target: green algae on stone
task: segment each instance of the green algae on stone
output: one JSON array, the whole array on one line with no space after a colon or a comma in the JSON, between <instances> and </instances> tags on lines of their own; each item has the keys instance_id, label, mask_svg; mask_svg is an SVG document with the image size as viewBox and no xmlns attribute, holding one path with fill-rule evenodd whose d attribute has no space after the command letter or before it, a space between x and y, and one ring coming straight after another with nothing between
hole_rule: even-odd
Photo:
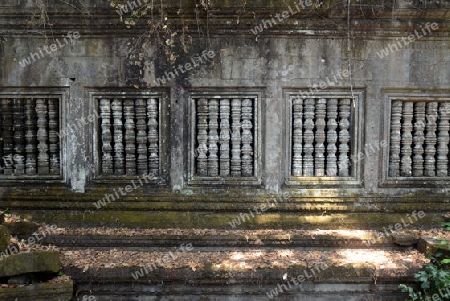
<instances>
[{"instance_id":1,"label":"green algae on stone","mask_svg":"<svg viewBox=\"0 0 450 301\"><path fill-rule=\"evenodd\" d=\"M29 273L57 273L61 268L61 264L60 260L59 253L54 251L41 251L37 252L33 252L14 254L7 257L0 261L0 277L7 277Z\"/></svg>"},{"instance_id":2,"label":"green algae on stone","mask_svg":"<svg viewBox=\"0 0 450 301\"><path fill-rule=\"evenodd\" d=\"M7 222L3 224L10 230L10 231L12 235L19 236L31 236L34 232L38 230L39 226L36 223L27 221L18 221L16 222Z\"/></svg>"}]
</instances>

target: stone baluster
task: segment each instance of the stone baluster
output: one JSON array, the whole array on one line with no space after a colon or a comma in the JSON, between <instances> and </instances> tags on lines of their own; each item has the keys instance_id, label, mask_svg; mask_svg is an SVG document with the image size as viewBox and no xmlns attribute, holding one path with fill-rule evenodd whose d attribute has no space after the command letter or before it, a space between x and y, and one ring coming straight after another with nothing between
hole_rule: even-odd
<instances>
[{"instance_id":1,"label":"stone baluster","mask_svg":"<svg viewBox=\"0 0 450 301\"><path fill-rule=\"evenodd\" d=\"M159 153L159 125L158 121L159 105L158 99L154 98L148 98L147 101L147 114L148 122L147 120L148 136L148 170L149 174L155 176L155 177L159 176L159 164L160 160Z\"/></svg>"},{"instance_id":2,"label":"stone baluster","mask_svg":"<svg viewBox=\"0 0 450 301\"><path fill-rule=\"evenodd\" d=\"M47 100L40 98L38 98L36 102L37 120L37 125L38 129L37 134L37 138L39 142L38 147L38 175L49 175L49 160L48 147L49 149L48 142L48 133L47 128L48 124L47 119L48 115Z\"/></svg>"},{"instance_id":3,"label":"stone baluster","mask_svg":"<svg viewBox=\"0 0 450 301\"><path fill-rule=\"evenodd\" d=\"M436 135L437 125L436 123L438 115L437 111L438 103L436 102L427 102L426 107L427 121L425 129L426 130L425 139L425 153L424 172L425 176L436 176L436 158L435 160L437 138Z\"/></svg>"},{"instance_id":4,"label":"stone baluster","mask_svg":"<svg viewBox=\"0 0 450 301\"><path fill-rule=\"evenodd\" d=\"M426 118L425 120L425 102L416 102L414 105L414 120L415 118L414 126L414 130L413 141L414 145L413 152L414 156L413 157L413 177L424 176L424 160L423 156L424 150L423 146L425 138L424 134Z\"/></svg>"},{"instance_id":5,"label":"stone baluster","mask_svg":"<svg viewBox=\"0 0 450 301\"><path fill-rule=\"evenodd\" d=\"M241 177L241 103L241 99L233 99L231 103L232 130L231 140L232 146L231 152L232 156L231 161L231 177Z\"/></svg>"},{"instance_id":6,"label":"stone baluster","mask_svg":"<svg viewBox=\"0 0 450 301\"><path fill-rule=\"evenodd\" d=\"M303 99L299 98L293 99L293 116L292 114L293 122L293 130L292 139L293 143L292 152L293 152L292 157L292 176L299 177L303 175L302 170L302 164L303 164L302 160L303 144L303 134L302 130L303 126Z\"/></svg>"},{"instance_id":7,"label":"stone baluster","mask_svg":"<svg viewBox=\"0 0 450 301\"><path fill-rule=\"evenodd\" d=\"M51 175L60 175L60 165L59 142L59 138L57 134L59 129L59 100L54 98L48 99L49 129L49 146L50 162L50 166L49 171Z\"/></svg>"},{"instance_id":8,"label":"stone baluster","mask_svg":"<svg viewBox=\"0 0 450 301\"><path fill-rule=\"evenodd\" d=\"M437 147L437 161L436 165L437 171L436 175L442 177L448 176L448 171L449 135L449 119L450 117L446 107L446 103L440 103L438 108L439 118L438 128Z\"/></svg>"},{"instance_id":9,"label":"stone baluster","mask_svg":"<svg viewBox=\"0 0 450 301\"><path fill-rule=\"evenodd\" d=\"M221 99L220 102L220 176L224 177L228 177L230 174L230 114L230 103L229 99Z\"/></svg>"},{"instance_id":10,"label":"stone baluster","mask_svg":"<svg viewBox=\"0 0 450 301\"><path fill-rule=\"evenodd\" d=\"M136 120L136 128L137 134L136 132L137 154L137 173L140 175L147 174L148 168L147 145L147 139L148 139L147 135L146 112L146 101L140 98L135 100Z\"/></svg>"},{"instance_id":11,"label":"stone baluster","mask_svg":"<svg viewBox=\"0 0 450 301\"><path fill-rule=\"evenodd\" d=\"M403 121L401 130L401 168L400 175L408 177L412 175L412 158L411 160L412 152L412 143L413 139L412 134L413 124L412 126L413 112L413 102L403 102L403 106L402 117Z\"/></svg>"},{"instance_id":12,"label":"stone baluster","mask_svg":"<svg viewBox=\"0 0 450 301\"><path fill-rule=\"evenodd\" d=\"M126 157L125 155L126 175L136 175L136 145L135 122L135 114L134 99L126 99L124 102L124 118L125 122L124 126L125 130L125 151Z\"/></svg>"},{"instance_id":13,"label":"stone baluster","mask_svg":"<svg viewBox=\"0 0 450 301\"><path fill-rule=\"evenodd\" d=\"M337 159L336 155L337 151L337 146L336 144L338 140L338 135L336 130L338 126L337 122L338 112L338 103L337 99L329 99L327 102L327 131L326 140L327 144L326 171L326 176L337 176L337 170L338 172L337 163Z\"/></svg>"},{"instance_id":14,"label":"stone baluster","mask_svg":"<svg viewBox=\"0 0 450 301\"><path fill-rule=\"evenodd\" d=\"M14 175L24 175L25 171L24 158L25 160L25 141L24 122L25 118L24 109L24 99L17 98L13 100L13 128L14 154L13 158L14 164Z\"/></svg>"},{"instance_id":15,"label":"stone baluster","mask_svg":"<svg viewBox=\"0 0 450 301\"><path fill-rule=\"evenodd\" d=\"M3 99L2 101L3 123L3 151L4 175L12 175L13 173L13 140L13 106L12 99Z\"/></svg>"},{"instance_id":16,"label":"stone baluster","mask_svg":"<svg viewBox=\"0 0 450 301\"><path fill-rule=\"evenodd\" d=\"M389 169L389 177L396 177L400 176L400 152L401 130L401 125L402 105L402 101L394 100L391 107L391 125L390 146Z\"/></svg>"},{"instance_id":17,"label":"stone baluster","mask_svg":"<svg viewBox=\"0 0 450 301\"><path fill-rule=\"evenodd\" d=\"M350 146L349 144L350 140L350 136L349 131L350 125L349 116L350 118L351 100L349 99L339 99L339 113L338 111L339 118L339 134L338 139L339 137L339 160L338 164L339 170L338 175L345 177L349 176L349 158Z\"/></svg>"},{"instance_id":18,"label":"stone baluster","mask_svg":"<svg viewBox=\"0 0 450 301\"><path fill-rule=\"evenodd\" d=\"M253 149L252 145L253 141L253 136L252 132L253 124L252 125L253 111L252 109L253 101L247 98L242 100L242 126L241 124L242 130L242 176L247 177L253 176Z\"/></svg>"},{"instance_id":19,"label":"stone baluster","mask_svg":"<svg viewBox=\"0 0 450 301\"><path fill-rule=\"evenodd\" d=\"M197 130L198 128L197 136L197 141L198 145L197 150L197 175L202 176L207 176L208 172L208 164L207 151L208 153L207 143L208 133L207 135L208 127L208 121L207 123L208 115L208 102L206 98L202 98L198 100L197 113Z\"/></svg>"},{"instance_id":20,"label":"stone baluster","mask_svg":"<svg viewBox=\"0 0 450 301\"><path fill-rule=\"evenodd\" d=\"M315 126L316 130L315 135L315 176L321 177L325 175L325 155L324 157L325 149L325 129L326 121L325 123L326 109L326 99L321 98L316 101L315 112Z\"/></svg>"},{"instance_id":21,"label":"stone baluster","mask_svg":"<svg viewBox=\"0 0 450 301\"><path fill-rule=\"evenodd\" d=\"M218 140L219 142L218 129L219 103L217 99L210 99L208 102L209 124L208 143L209 156L207 160L208 164L207 170L208 176L214 177L218 176L219 172L218 151Z\"/></svg>"},{"instance_id":22,"label":"stone baluster","mask_svg":"<svg viewBox=\"0 0 450 301\"><path fill-rule=\"evenodd\" d=\"M122 105L122 101L118 99L114 99L112 104L113 120L114 134L113 138L114 144L114 175L125 175L125 162L123 152L124 154L123 137Z\"/></svg>"},{"instance_id":23,"label":"stone baluster","mask_svg":"<svg viewBox=\"0 0 450 301\"><path fill-rule=\"evenodd\" d=\"M26 156L25 167L25 171L26 175L36 175L37 171L36 164L37 164L36 149L37 142L36 121L37 121L36 114L36 102L32 99L27 99L25 104L26 110L25 115L26 113L25 130L25 138L26 142L25 147Z\"/></svg>"},{"instance_id":24,"label":"stone baluster","mask_svg":"<svg viewBox=\"0 0 450 301\"><path fill-rule=\"evenodd\" d=\"M303 139L304 141L304 145L303 150L304 148L303 169L303 175L309 177L314 175L314 160L313 156L314 148L313 141L314 143L314 134L313 130L315 125L314 123L315 107L315 99L305 99L304 115L305 119L304 126L304 135Z\"/></svg>"},{"instance_id":25,"label":"stone baluster","mask_svg":"<svg viewBox=\"0 0 450 301\"><path fill-rule=\"evenodd\" d=\"M102 152L102 174L108 175L112 175L114 172L114 162L112 152L113 148L112 147L111 118L111 101L108 99L100 99L100 104L101 126L102 130L101 134Z\"/></svg>"}]
</instances>

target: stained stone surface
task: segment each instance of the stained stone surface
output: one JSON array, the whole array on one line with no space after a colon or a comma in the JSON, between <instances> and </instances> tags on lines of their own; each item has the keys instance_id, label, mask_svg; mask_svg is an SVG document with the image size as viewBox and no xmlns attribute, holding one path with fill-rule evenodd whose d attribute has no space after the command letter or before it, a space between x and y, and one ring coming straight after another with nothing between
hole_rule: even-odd
<instances>
[{"instance_id":1,"label":"stained stone surface","mask_svg":"<svg viewBox=\"0 0 450 301\"><path fill-rule=\"evenodd\" d=\"M6 226L8 228L12 235L19 236L24 236L28 237L33 235L32 234L39 228L39 226L32 222L24 221L19 221L15 222L7 222L2 225Z\"/></svg>"},{"instance_id":2,"label":"stained stone surface","mask_svg":"<svg viewBox=\"0 0 450 301\"><path fill-rule=\"evenodd\" d=\"M390 224L416 210L427 209L427 216L413 225L442 221L441 213L449 210L449 118L446 103L450 101L449 18L448 3L440 1L385 1L381 4L351 2L349 9L343 1L325 1L297 10L294 1L237 1L213 3L206 23L206 12L189 11L179 23L188 25L193 42L186 50L176 42L171 49L178 58L172 65L159 47L149 43L141 47L139 39L147 29L144 21L131 28L122 23L119 14L108 2L78 1L74 5L62 2L47 7L52 26L49 32L39 26L27 32L31 15L41 15L33 1L10 1L0 4L0 18L8 21L0 25L0 129L2 133L0 183L0 207L20 211L38 221L59 222L75 226L97 225L165 228L174 226L226 228L230 220L270 198L282 200L242 227L300 228L304 225L347 226ZM168 19L177 16L179 1L168 1ZM267 25L277 13L289 12L289 6L295 11L272 26ZM192 29L203 22L209 26L204 36ZM186 12L196 7L193 1L182 1ZM48 54L42 47L54 44L58 49ZM146 172L154 176L152 180L137 179ZM407 44L401 39L414 34L414 41ZM93 203L99 200L106 202L99 210Z\"/></svg>"},{"instance_id":3,"label":"stained stone surface","mask_svg":"<svg viewBox=\"0 0 450 301\"><path fill-rule=\"evenodd\" d=\"M29 273L57 273L61 268L61 264L58 252L46 251L41 251L37 252L33 252L14 254L7 257L0 261L0 277L5 277L19 275Z\"/></svg>"},{"instance_id":4,"label":"stained stone surface","mask_svg":"<svg viewBox=\"0 0 450 301\"><path fill-rule=\"evenodd\" d=\"M5 226L1 225L0 226L0 252L6 250L9 245L11 236L10 233L10 231Z\"/></svg>"},{"instance_id":5,"label":"stained stone surface","mask_svg":"<svg viewBox=\"0 0 450 301\"><path fill-rule=\"evenodd\" d=\"M392 235L393 239L393 242L398 245L403 246L412 246L416 244L417 244L418 240L414 235L402 234L394 234Z\"/></svg>"}]
</instances>

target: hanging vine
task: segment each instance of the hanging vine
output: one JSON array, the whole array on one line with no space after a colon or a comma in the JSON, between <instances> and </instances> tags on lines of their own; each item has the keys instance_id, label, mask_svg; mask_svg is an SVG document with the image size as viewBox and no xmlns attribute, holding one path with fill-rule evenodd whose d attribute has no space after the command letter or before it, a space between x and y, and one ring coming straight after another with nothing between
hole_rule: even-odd
<instances>
[{"instance_id":1,"label":"hanging vine","mask_svg":"<svg viewBox=\"0 0 450 301\"><path fill-rule=\"evenodd\" d=\"M145 20L147 31L140 37L145 41L161 50L164 54L168 62L173 63L177 60L178 56L175 50L175 45L180 45L186 54L193 40L191 35L186 33L190 30L185 16L189 8L182 5L182 0L180 0L178 8L169 7L163 0L150 0L150 2L137 7L132 6L127 2L126 4L120 3L120 0L110 0L110 4L120 16L120 20L129 28L133 27L141 20ZM197 21L198 31L200 32L200 17L199 10L206 12L206 18L208 18L208 10L210 6L210 0L201 0L196 6L191 8L195 12ZM169 8L171 8L172 15L169 12ZM176 14L172 13L176 11Z\"/></svg>"}]
</instances>

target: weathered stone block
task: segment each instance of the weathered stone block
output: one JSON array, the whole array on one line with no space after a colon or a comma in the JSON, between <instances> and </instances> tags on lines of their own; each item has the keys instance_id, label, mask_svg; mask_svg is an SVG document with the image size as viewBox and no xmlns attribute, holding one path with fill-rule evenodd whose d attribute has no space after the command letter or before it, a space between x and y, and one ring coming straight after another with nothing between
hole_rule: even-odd
<instances>
[{"instance_id":1,"label":"weathered stone block","mask_svg":"<svg viewBox=\"0 0 450 301\"><path fill-rule=\"evenodd\" d=\"M5 226L1 225L0 226L0 252L6 250L9 245L11 237L9 230Z\"/></svg>"},{"instance_id":2,"label":"weathered stone block","mask_svg":"<svg viewBox=\"0 0 450 301\"><path fill-rule=\"evenodd\" d=\"M448 245L445 245L441 244L441 240L437 239L429 238L423 238L419 239L417 248L419 252L421 252L427 255L434 253L438 250L442 251L447 257L450 257L450 249Z\"/></svg>"},{"instance_id":3,"label":"weathered stone block","mask_svg":"<svg viewBox=\"0 0 450 301\"><path fill-rule=\"evenodd\" d=\"M403 246L412 246L417 243L418 239L412 235L404 234L394 234L392 235L393 239L393 242L398 245Z\"/></svg>"},{"instance_id":4,"label":"weathered stone block","mask_svg":"<svg viewBox=\"0 0 450 301\"><path fill-rule=\"evenodd\" d=\"M9 229L11 234L13 235L20 236L31 236L39 227L38 225L32 222L24 221L18 221L20 222L8 223L4 223L4 227L5 226Z\"/></svg>"},{"instance_id":5,"label":"weathered stone block","mask_svg":"<svg viewBox=\"0 0 450 301\"><path fill-rule=\"evenodd\" d=\"M59 271L61 267L61 264L58 252L50 252L43 251L39 252L22 253L9 256L1 261L0 262L0 277L5 277L30 273L40 272L45 273L55 273Z\"/></svg>"},{"instance_id":6,"label":"weathered stone block","mask_svg":"<svg viewBox=\"0 0 450 301\"><path fill-rule=\"evenodd\" d=\"M318 274L316 279L333 279L338 282L350 282L355 283L360 282L367 281L367 279L372 279L377 267L373 264L369 263L361 264L363 263L348 263L341 266L332 266L325 268Z\"/></svg>"}]
</instances>

